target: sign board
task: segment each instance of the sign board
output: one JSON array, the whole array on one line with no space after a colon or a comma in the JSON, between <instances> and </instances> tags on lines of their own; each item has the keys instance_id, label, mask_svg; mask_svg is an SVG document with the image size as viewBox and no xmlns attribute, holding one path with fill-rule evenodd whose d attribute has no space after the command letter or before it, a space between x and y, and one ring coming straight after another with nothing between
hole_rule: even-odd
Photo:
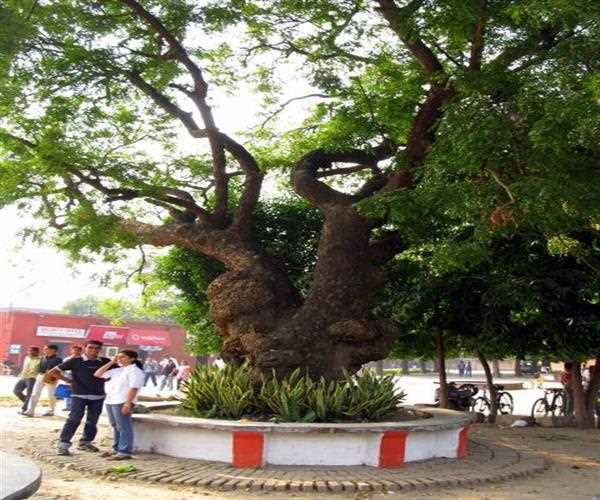
<instances>
[{"instance_id":1,"label":"sign board","mask_svg":"<svg viewBox=\"0 0 600 500\"><path fill-rule=\"evenodd\" d=\"M120 346L125 345L125 340L131 328L126 327L120 327L108 325L91 325L88 330L87 340L95 340L112 345Z\"/></svg>"},{"instance_id":2,"label":"sign board","mask_svg":"<svg viewBox=\"0 0 600 500\"><path fill-rule=\"evenodd\" d=\"M146 346L158 346L165 347L171 345L169 332L164 330L144 330L132 328L127 337L126 343L129 345Z\"/></svg>"},{"instance_id":3,"label":"sign board","mask_svg":"<svg viewBox=\"0 0 600 500\"><path fill-rule=\"evenodd\" d=\"M46 326L37 326L36 336L54 337L77 338L85 338L86 333L85 329L75 328L60 327Z\"/></svg>"},{"instance_id":4,"label":"sign board","mask_svg":"<svg viewBox=\"0 0 600 500\"><path fill-rule=\"evenodd\" d=\"M21 345L19 344L10 344L8 353L11 354L20 354L21 349Z\"/></svg>"}]
</instances>

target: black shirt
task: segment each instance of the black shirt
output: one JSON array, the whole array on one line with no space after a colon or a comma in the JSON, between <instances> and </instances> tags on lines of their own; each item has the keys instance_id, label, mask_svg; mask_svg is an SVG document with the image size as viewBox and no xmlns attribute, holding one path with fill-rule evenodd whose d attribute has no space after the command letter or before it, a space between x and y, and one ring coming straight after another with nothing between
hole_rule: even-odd
<instances>
[{"instance_id":1,"label":"black shirt","mask_svg":"<svg viewBox=\"0 0 600 500\"><path fill-rule=\"evenodd\" d=\"M109 359L103 357L99 357L95 359L86 359L82 357L67 359L57 367L62 371L66 371L70 370L73 379L72 388L72 395L90 395L105 396L104 387L105 380L94 376L95 371L99 368L108 363Z\"/></svg>"},{"instance_id":2,"label":"black shirt","mask_svg":"<svg viewBox=\"0 0 600 500\"><path fill-rule=\"evenodd\" d=\"M45 374L46 372L62 363L63 359L55 355L49 357L45 356L41 359L38 370L39 374Z\"/></svg>"}]
</instances>

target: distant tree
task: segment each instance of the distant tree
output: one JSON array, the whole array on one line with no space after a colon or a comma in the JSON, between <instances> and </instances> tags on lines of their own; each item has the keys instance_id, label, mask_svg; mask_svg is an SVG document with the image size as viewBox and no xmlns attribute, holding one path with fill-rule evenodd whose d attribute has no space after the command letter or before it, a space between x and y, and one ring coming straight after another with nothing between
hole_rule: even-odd
<instances>
[{"instance_id":1,"label":"distant tree","mask_svg":"<svg viewBox=\"0 0 600 500\"><path fill-rule=\"evenodd\" d=\"M100 299L91 295L89 295L84 297L67 302L61 310L69 314L82 315L94 315L99 314L99 305Z\"/></svg>"}]
</instances>

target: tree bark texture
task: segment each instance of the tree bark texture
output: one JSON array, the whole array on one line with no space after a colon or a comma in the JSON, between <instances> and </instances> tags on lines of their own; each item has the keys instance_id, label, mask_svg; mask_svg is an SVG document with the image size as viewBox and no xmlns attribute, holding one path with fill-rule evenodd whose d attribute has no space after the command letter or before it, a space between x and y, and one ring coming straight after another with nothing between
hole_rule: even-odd
<instances>
[{"instance_id":1,"label":"tree bark texture","mask_svg":"<svg viewBox=\"0 0 600 500\"><path fill-rule=\"evenodd\" d=\"M370 312L374 294L383 283L380 267L373 264L369 256L369 223L350 206L329 211L323 227L314 279L306 298L300 299L284 276L280 275L274 266L257 254L251 266L226 272L209 285L210 314L223 338L222 355L226 361L236 363L247 361L260 370L269 372L274 369L281 374L302 366L312 375L333 378L340 376L344 369L354 372L366 362L385 358L399 332L391 321L372 319Z\"/></svg>"}]
</instances>

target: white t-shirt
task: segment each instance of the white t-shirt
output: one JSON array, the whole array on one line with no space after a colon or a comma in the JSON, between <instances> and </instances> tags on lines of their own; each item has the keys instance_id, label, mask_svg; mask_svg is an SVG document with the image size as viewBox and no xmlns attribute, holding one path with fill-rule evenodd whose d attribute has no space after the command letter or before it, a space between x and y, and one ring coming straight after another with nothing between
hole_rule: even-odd
<instances>
[{"instance_id":1,"label":"white t-shirt","mask_svg":"<svg viewBox=\"0 0 600 500\"><path fill-rule=\"evenodd\" d=\"M143 387L145 378L143 371L134 364L123 367L115 368L106 372L102 377L108 381L105 384L105 391L106 395L105 404L119 404L123 403L127 400L127 396L129 389L134 388L140 389ZM134 401L137 401L137 394Z\"/></svg>"}]
</instances>

